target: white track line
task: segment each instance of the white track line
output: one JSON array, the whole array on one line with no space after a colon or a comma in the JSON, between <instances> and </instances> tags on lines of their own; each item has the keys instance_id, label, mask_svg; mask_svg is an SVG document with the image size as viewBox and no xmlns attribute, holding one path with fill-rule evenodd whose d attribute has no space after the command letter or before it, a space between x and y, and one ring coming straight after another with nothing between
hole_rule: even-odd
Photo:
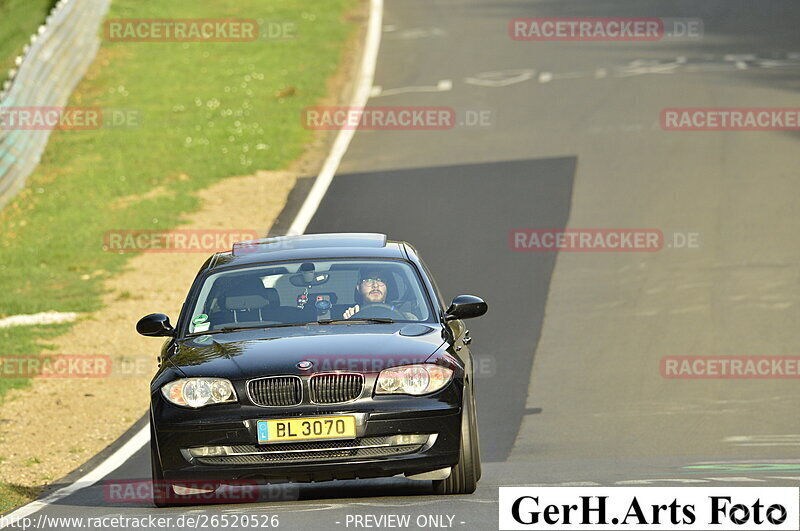
<instances>
[{"instance_id":1,"label":"white track line","mask_svg":"<svg viewBox=\"0 0 800 531\"><path fill-rule=\"evenodd\" d=\"M98 466L73 483L54 492L42 499L34 501L3 516L0 525L0 529L16 524L23 518L35 513L44 507L96 483L104 477L118 468L143 447L149 440L149 424L146 425L121 447Z\"/></svg>"},{"instance_id":2,"label":"white track line","mask_svg":"<svg viewBox=\"0 0 800 531\"><path fill-rule=\"evenodd\" d=\"M303 234L320 204L329 187L343 157L357 129L351 129L340 129L330 152L307 197L287 233L289 235L296 235ZM351 107L361 108L365 107L370 95L372 88L377 57L380 44L383 4L383 0L371 0L371 8L364 52L354 95L351 103Z\"/></svg>"},{"instance_id":3,"label":"white track line","mask_svg":"<svg viewBox=\"0 0 800 531\"><path fill-rule=\"evenodd\" d=\"M4 528L56 501L94 484L118 468L149 442L149 424L145 426L120 448L94 469L73 483L54 492L42 499L30 503L4 515L0 524L0 529ZM356 130L341 129L315 183L288 232L289 235L302 234L315 213L333 178ZM355 93L351 105L356 108L365 106L372 86L380 41L383 10L383 0L370 0L370 14L364 52Z\"/></svg>"},{"instance_id":4,"label":"white track line","mask_svg":"<svg viewBox=\"0 0 800 531\"><path fill-rule=\"evenodd\" d=\"M17 326L46 325L67 322L71 322L77 319L78 314L73 312L41 312L43 313L20 315L16 315L0 319L0 328L4 328Z\"/></svg>"}]
</instances>

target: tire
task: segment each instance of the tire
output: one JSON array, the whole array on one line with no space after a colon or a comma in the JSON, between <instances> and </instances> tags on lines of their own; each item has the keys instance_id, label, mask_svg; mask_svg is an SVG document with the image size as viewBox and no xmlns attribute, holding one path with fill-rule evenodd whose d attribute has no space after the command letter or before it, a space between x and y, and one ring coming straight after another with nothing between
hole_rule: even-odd
<instances>
[{"instance_id":1,"label":"tire","mask_svg":"<svg viewBox=\"0 0 800 531\"><path fill-rule=\"evenodd\" d=\"M476 482L480 480L482 476L482 465L480 451L479 429L477 417L477 409L474 391L471 393L472 401L472 423L473 443L475 459L475 468Z\"/></svg>"},{"instance_id":2,"label":"tire","mask_svg":"<svg viewBox=\"0 0 800 531\"><path fill-rule=\"evenodd\" d=\"M471 384L466 384L465 389L465 395L463 401L463 409L461 425L461 439L459 447L459 463L452 467L450 476L444 480L433 480L433 492L440 494L470 494L475 491L480 473L479 454L479 447L477 443L477 430L475 425L474 402L472 395Z\"/></svg>"}]
</instances>

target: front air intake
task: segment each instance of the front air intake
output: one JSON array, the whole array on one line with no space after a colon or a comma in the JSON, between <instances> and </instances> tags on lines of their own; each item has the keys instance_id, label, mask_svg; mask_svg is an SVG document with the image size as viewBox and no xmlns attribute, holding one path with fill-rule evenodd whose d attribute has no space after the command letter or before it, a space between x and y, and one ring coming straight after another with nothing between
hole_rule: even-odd
<instances>
[{"instance_id":1,"label":"front air intake","mask_svg":"<svg viewBox=\"0 0 800 531\"><path fill-rule=\"evenodd\" d=\"M302 387L300 378L296 376L279 376L258 379L248 382L248 394L252 402L257 405L266 407L275 406L292 406L300 404L302 397Z\"/></svg>"},{"instance_id":2,"label":"front air intake","mask_svg":"<svg viewBox=\"0 0 800 531\"><path fill-rule=\"evenodd\" d=\"M356 399L361 395L364 384L364 375L356 373L332 373L312 376L310 380L310 394L312 402L320 404L330 404L348 402Z\"/></svg>"}]
</instances>

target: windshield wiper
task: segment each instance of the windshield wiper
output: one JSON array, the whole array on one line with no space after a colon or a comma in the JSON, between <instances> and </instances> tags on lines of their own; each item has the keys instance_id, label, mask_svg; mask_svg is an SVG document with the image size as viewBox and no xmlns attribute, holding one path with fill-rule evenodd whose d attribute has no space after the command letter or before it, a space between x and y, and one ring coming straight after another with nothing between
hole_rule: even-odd
<instances>
[{"instance_id":1,"label":"windshield wiper","mask_svg":"<svg viewBox=\"0 0 800 531\"><path fill-rule=\"evenodd\" d=\"M282 323L270 325L263 325L244 327L227 326L218 329L210 330L203 332L194 332L186 335L189 336L195 336L211 334L235 332L240 331L265 329L286 327L303 326L310 324L318 324L315 322L308 322L304 323Z\"/></svg>"},{"instance_id":2,"label":"windshield wiper","mask_svg":"<svg viewBox=\"0 0 800 531\"><path fill-rule=\"evenodd\" d=\"M234 332L250 330L255 330L275 328L304 326L311 325L337 324L342 323L372 323L391 324L395 322L392 318L359 318L357 319L325 319L316 321L297 323L284 323L269 325L264 325L244 327L228 326L203 332L195 332L187 334L187 337L191 337L203 335Z\"/></svg>"},{"instance_id":3,"label":"windshield wiper","mask_svg":"<svg viewBox=\"0 0 800 531\"><path fill-rule=\"evenodd\" d=\"M322 319L316 322L322 324L352 323L375 323L390 324L396 322L390 318L358 318L356 319Z\"/></svg>"}]
</instances>

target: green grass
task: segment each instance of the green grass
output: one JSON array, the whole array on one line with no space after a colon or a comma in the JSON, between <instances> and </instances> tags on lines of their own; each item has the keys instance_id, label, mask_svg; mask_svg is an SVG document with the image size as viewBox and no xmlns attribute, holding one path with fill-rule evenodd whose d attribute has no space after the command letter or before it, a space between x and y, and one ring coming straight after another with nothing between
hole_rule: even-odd
<instances>
[{"instance_id":1,"label":"green grass","mask_svg":"<svg viewBox=\"0 0 800 531\"><path fill-rule=\"evenodd\" d=\"M0 482L0 514L22 504L28 502L38 496L40 489L38 488L9 484Z\"/></svg>"},{"instance_id":2,"label":"green grass","mask_svg":"<svg viewBox=\"0 0 800 531\"><path fill-rule=\"evenodd\" d=\"M0 328L0 343L3 347L0 363L2 362L2 357L11 357L18 358L41 354L46 348L38 341L41 339L52 338L68 330L71 324L55 324L57 325L25 326L6 328ZM30 380L25 378L14 378L9 376L15 373L13 367L5 372L0 364L0 403L4 394L11 389L24 388L30 384Z\"/></svg>"},{"instance_id":3,"label":"green grass","mask_svg":"<svg viewBox=\"0 0 800 531\"><path fill-rule=\"evenodd\" d=\"M301 127L300 111L316 102L325 94L326 80L338 67L342 43L355 27L341 19L344 12L355 4L354 0L199 0L150 4L137 0L114 1L108 18L235 17L297 20L298 36L295 40L234 43L104 43L92 69L72 97L71 105L137 109L144 116L141 128L54 131L40 166L28 180L28 185L0 214L0 315L12 315L52 310L86 312L98 309L101 281L119 271L129 256L103 251L103 234L110 230L175 228L181 215L197 208L195 192L229 176L287 167L311 138L311 132ZM164 194L121 208L111 206L118 198L141 195L162 185ZM293 88L292 96L275 96L288 88Z\"/></svg>"},{"instance_id":4,"label":"green grass","mask_svg":"<svg viewBox=\"0 0 800 531\"><path fill-rule=\"evenodd\" d=\"M172 2L143 2L139 0L114 0L108 18L248 18L296 21L298 37L290 40L235 43L165 43L104 42L92 67L71 98L70 105L134 109L144 116L140 128L54 131L40 164L21 193L0 212L0 316L50 311L88 312L100 309L101 281L119 272L131 255L103 251L103 234L111 230L176 228L181 216L198 208L196 192L226 177L287 167L312 139L312 132L301 127L300 110L317 103L326 94L326 81L339 66L343 44L356 28L342 16L358 3L354 0L184 0ZM0 329L1 356L38 355L43 349L41 339L66 332L70 324ZM0 512L35 496L36 490L0 483ZM117 199L145 194L159 186L163 192L149 199L128 202L126 207L114 206ZM0 399L7 390L29 384L25 379L0 378ZM12 0L0 6L27 5L31 11L40 0ZM0 19L0 28L12 22Z\"/></svg>"},{"instance_id":5,"label":"green grass","mask_svg":"<svg viewBox=\"0 0 800 531\"><path fill-rule=\"evenodd\" d=\"M7 78L8 70L14 67L14 59L21 54L25 44L29 43L30 38L36 31L39 25L44 23L47 15L54 4L56 0L0 0L0 87Z\"/></svg>"}]
</instances>

